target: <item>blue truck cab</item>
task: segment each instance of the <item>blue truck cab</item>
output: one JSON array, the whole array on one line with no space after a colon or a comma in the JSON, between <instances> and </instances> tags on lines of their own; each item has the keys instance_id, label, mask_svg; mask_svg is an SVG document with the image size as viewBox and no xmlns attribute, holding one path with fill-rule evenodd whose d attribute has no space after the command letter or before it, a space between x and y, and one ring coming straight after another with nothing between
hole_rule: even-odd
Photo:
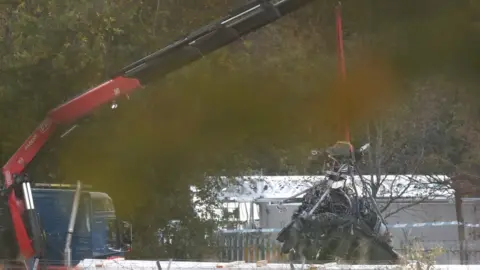
<instances>
[{"instance_id":1,"label":"blue truck cab","mask_svg":"<svg viewBox=\"0 0 480 270\"><path fill-rule=\"evenodd\" d=\"M112 199L106 193L89 191L82 191L81 194L71 245L73 265L86 258L95 258L122 257L129 251L131 243L131 227L129 223L118 220L116 216ZM45 187L39 188L35 186L32 190L33 201L46 237L45 250L45 255L43 260L48 261L51 266L56 263L63 264L66 239L75 193L75 189L69 189L61 188L66 185L52 185L46 184Z\"/></svg>"}]
</instances>

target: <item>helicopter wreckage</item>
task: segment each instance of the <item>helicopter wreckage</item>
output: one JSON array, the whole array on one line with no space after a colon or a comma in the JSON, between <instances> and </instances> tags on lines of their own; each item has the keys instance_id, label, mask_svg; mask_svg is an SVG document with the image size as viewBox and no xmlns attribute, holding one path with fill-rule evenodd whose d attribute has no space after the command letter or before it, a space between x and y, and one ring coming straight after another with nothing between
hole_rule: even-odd
<instances>
[{"instance_id":1,"label":"helicopter wreckage","mask_svg":"<svg viewBox=\"0 0 480 270\"><path fill-rule=\"evenodd\" d=\"M325 180L316 182L313 186L282 201L278 206L281 209L283 203L289 203L298 200L297 197L304 194L299 207L294 213L290 222L280 231L276 240L282 243L281 253L290 255L291 262L301 259L305 264L305 260L324 261L339 260L354 264L359 263L366 264L397 264L405 261L403 257L392 248L392 237L367 184L358 172L357 164L369 147L368 143L357 150L348 142L337 142L335 145L321 152L316 151L311 153L313 158L325 158L324 165ZM361 188L353 182L355 173L359 175L361 180ZM334 184L338 186L339 182L341 187L333 188Z\"/></svg>"}]
</instances>

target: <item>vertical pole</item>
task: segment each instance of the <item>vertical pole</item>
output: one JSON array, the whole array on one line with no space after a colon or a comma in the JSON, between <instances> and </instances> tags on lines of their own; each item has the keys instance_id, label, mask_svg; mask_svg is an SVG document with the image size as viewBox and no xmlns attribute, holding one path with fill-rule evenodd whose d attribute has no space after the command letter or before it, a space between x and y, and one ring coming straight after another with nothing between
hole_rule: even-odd
<instances>
[{"instance_id":1,"label":"vertical pole","mask_svg":"<svg viewBox=\"0 0 480 270\"><path fill-rule=\"evenodd\" d=\"M20 241L23 239L30 239L30 238L24 225L24 222L21 215L19 211L10 211L11 216L13 225L16 229L15 230L15 234L18 245L19 251L23 257L28 258L35 255L36 250L34 250L34 246L28 241ZM3 168L2 173L3 171L3 182L6 188L10 187L11 185L18 184L14 178L14 175L7 169ZM15 195L13 192L8 195L8 204L10 209L15 208L18 210L17 200ZM17 226L21 224L23 229L18 230ZM24 201L26 200L24 193Z\"/></svg>"},{"instance_id":2,"label":"vertical pole","mask_svg":"<svg viewBox=\"0 0 480 270\"><path fill-rule=\"evenodd\" d=\"M465 223L464 219L462 206L463 202L461 196L462 198L462 195L458 189L458 188L454 191L456 215L457 223L457 230L459 242L459 246L460 264L465 265L463 264L468 264L468 262L466 256L466 248L465 244L466 240L465 233Z\"/></svg>"},{"instance_id":3,"label":"vertical pole","mask_svg":"<svg viewBox=\"0 0 480 270\"><path fill-rule=\"evenodd\" d=\"M343 30L342 25L341 2L339 1L335 9L336 21L337 46L338 70L341 81L343 84L346 80L346 67L344 51ZM344 119L343 119L345 127L344 133L345 131L345 140L350 141L349 119L348 121L349 114L348 111L349 102L347 102L347 109L346 107L347 112L344 112Z\"/></svg>"},{"instance_id":4,"label":"vertical pole","mask_svg":"<svg viewBox=\"0 0 480 270\"><path fill-rule=\"evenodd\" d=\"M254 208L255 210L254 206L254 202L252 200L250 203L250 217L251 229L254 229L255 228L254 223Z\"/></svg>"},{"instance_id":5,"label":"vertical pole","mask_svg":"<svg viewBox=\"0 0 480 270\"><path fill-rule=\"evenodd\" d=\"M33 263L32 270L37 270L39 265L40 260L38 259L40 258L35 258Z\"/></svg>"},{"instance_id":6,"label":"vertical pole","mask_svg":"<svg viewBox=\"0 0 480 270\"><path fill-rule=\"evenodd\" d=\"M72 237L73 235L76 218L79 206L80 197L81 191L81 183L82 182L78 181L74 197L73 205L72 206L72 210L69 223L66 241L65 246L65 265L67 269L71 269L72 265L71 260L72 260L71 247Z\"/></svg>"},{"instance_id":7,"label":"vertical pole","mask_svg":"<svg viewBox=\"0 0 480 270\"><path fill-rule=\"evenodd\" d=\"M35 257L40 259L43 255L44 249L44 240L42 231L38 215L35 209L35 207L32 193L31 184L27 176L25 175L19 179L21 186L24 198L25 208L25 213L28 218L30 224L30 228L32 236L31 238L33 243L33 248L35 252Z\"/></svg>"}]
</instances>

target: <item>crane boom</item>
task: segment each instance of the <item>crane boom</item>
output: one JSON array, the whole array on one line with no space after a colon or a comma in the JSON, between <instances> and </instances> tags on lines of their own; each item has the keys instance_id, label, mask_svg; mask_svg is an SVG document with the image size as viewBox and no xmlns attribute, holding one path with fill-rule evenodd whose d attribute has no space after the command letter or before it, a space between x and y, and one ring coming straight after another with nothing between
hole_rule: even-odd
<instances>
[{"instance_id":1,"label":"crane boom","mask_svg":"<svg viewBox=\"0 0 480 270\"><path fill-rule=\"evenodd\" d=\"M42 235L31 194L31 187L29 181L18 177L54 132L57 126L70 123L86 115L98 107L130 93L148 83L193 62L214 51L225 46L258 29L275 21L283 16L300 8L313 0L254 0L231 12L225 17L201 28L157 51L125 67L108 80L50 111L46 117L8 161L4 166L2 171L6 188L13 190L9 193L8 203L19 251L26 258L41 256L42 246ZM26 211L21 210L18 204L23 201ZM24 220L28 220L28 224L24 224ZM11 189L14 185L19 188Z\"/></svg>"}]
</instances>

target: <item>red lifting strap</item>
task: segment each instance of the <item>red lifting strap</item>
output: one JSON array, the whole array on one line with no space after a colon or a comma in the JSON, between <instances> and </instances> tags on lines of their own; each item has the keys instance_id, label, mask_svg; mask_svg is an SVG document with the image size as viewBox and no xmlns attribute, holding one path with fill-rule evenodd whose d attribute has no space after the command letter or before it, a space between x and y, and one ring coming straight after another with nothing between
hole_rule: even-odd
<instances>
[{"instance_id":1,"label":"red lifting strap","mask_svg":"<svg viewBox=\"0 0 480 270\"><path fill-rule=\"evenodd\" d=\"M337 44L337 55L339 74L342 81L346 81L346 67L344 51L344 46L343 35L342 22L341 7L341 3L339 2L335 9L336 17L336 22ZM346 114L344 119L345 123L345 140L350 142L350 132L349 128L348 115Z\"/></svg>"}]
</instances>

